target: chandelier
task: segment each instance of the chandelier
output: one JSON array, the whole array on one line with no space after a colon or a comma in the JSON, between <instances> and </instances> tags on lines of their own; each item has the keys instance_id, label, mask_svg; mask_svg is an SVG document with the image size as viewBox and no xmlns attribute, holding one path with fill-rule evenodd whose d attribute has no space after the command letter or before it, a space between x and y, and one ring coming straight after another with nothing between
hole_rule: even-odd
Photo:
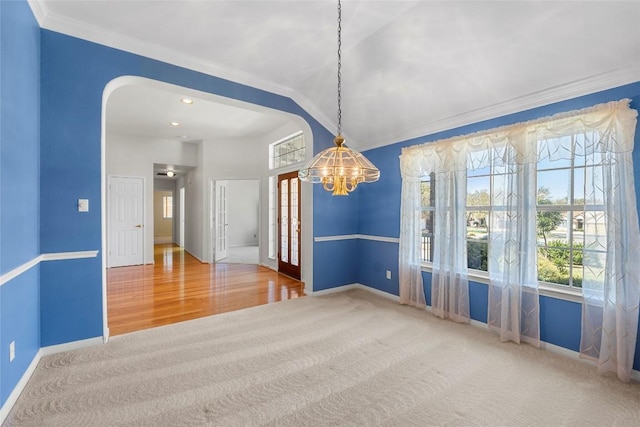
<instances>
[{"instance_id":1,"label":"chandelier","mask_svg":"<svg viewBox=\"0 0 640 427\"><path fill-rule=\"evenodd\" d=\"M346 195L356 189L357 185L363 182L374 182L379 179L380 171L363 155L357 151L349 148L344 144L345 140L341 133L341 21L341 2L338 0L338 39L337 96L338 116L337 135L334 140L335 146L322 151L315 156L299 171L298 176L303 181L314 183L320 183L326 191L330 191L334 195Z\"/></svg>"}]
</instances>

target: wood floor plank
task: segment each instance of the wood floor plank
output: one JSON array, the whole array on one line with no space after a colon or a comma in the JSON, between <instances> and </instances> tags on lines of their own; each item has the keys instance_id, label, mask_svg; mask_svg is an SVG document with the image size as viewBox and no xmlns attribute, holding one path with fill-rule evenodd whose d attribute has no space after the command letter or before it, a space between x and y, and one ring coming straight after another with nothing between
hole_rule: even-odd
<instances>
[{"instance_id":1,"label":"wood floor plank","mask_svg":"<svg viewBox=\"0 0 640 427\"><path fill-rule=\"evenodd\" d=\"M244 264L203 264L182 249L172 244L155 245L155 264L147 265L111 268L107 270L107 288L108 324L111 336L202 317L300 297L304 295L304 283L261 266Z\"/></svg>"}]
</instances>

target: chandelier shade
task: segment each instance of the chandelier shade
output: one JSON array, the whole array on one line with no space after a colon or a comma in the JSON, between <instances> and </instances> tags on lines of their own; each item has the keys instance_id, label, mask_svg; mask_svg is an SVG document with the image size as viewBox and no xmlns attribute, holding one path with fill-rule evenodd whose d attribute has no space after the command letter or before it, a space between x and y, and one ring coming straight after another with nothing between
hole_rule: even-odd
<instances>
[{"instance_id":1,"label":"chandelier shade","mask_svg":"<svg viewBox=\"0 0 640 427\"><path fill-rule=\"evenodd\" d=\"M338 0L338 43L337 92L338 118L337 135L334 140L335 146L322 151L315 156L297 173L300 180L313 183L321 183L324 189L335 195L346 195L356 189L357 185L361 183L375 182L379 179L380 171L363 155L357 151L349 148L344 144L344 138L341 134L341 121L342 117L341 100L341 2Z\"/></svg>"},{"instance_id":2,"label":"chandelier shade","mask_svg":"<svg viewBox=\"0 0 640 427\"><path fill-rule=\"evenodd\" d=\"M315 156L299 171L298 175L301 180L313 183L320 183L326 191L331 191L333 195L347 195L356 188L358 184L363 183L375 182L379 179L380 171L362 154L345 146L343 137L339 135L334 139L335 146L322 151Z\"/></svg>"}]
</instances>

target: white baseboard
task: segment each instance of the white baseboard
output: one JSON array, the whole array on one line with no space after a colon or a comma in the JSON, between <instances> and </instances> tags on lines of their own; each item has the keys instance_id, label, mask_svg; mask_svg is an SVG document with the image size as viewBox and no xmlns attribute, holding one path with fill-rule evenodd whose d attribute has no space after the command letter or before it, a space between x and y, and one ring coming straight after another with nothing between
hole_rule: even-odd
<instances>
[{"instance_id":1,"label":"white baseboard","mask_svg":"<svg viewBox=\"0 0 640 427\"><path fill-rule=\"evenodd\" d=\"M308 292L308 295L313 296L320 296L347 291L349 290L356 289L356 284L348 284L350 285L345 285L318 291L314 291Z\"/></svg>"},{"instance_id":2,"label":"white baseboard","mask_svg":"<svg viewBox=\"0 0 640 427\"><path fill-rule=\"evenodd\" d=\"M15 404L20 395L25 388L29 380L33 374L42 356L42 350L40 349L36 354L29 366L18 382L0 410L0 425L3 424L6 418Z\"/></svg>"},{"instance_id":3,"label":"white baseboard","mask_svg":"<svg viewBox=\"0 0 640 427\"><path fill-rule=\"evenodd\" d=\"M587 359L581 358L579 352L546 342L540 340L540 349L546 351L547 351L566 357L585 363L589 364L596 367L596 364L592 361ZM486 323L471 319L470 321L470 325L489 331L488 325ZM631 374L631 378L633 381L640 382L640 371L632 370ZM430 307L427 309L430 310Z\"/></svg>"},{"instance_id":4,"label":"white baseboard","mask_svg":"<svg viewBox=\"0 0 640 427\"><path fill-rule=\"evenodd\" d=\"M267 268L273 271L277 272L277 268L271 265L264 263L260 263L259 265Z\"/></svg>"},{"instance_id":5,"label":"white baseboard","mask_svg":"<svg viewBox=\"0 0 640 427\"><path fill-rule=\"evenodd\" d=\"M579 352L578 352L562 347L549 343L541 341L540 348L550 352L574 359L591 365L596 367L596 363L590 360L583 358L581 358ZM639 382L640 384L640 371L634 370L632 369L630 376L632 381Z\"/></svg>"},{"instance_id":6,"label":"white baseboard","mask_svg":"<svg viewBox=\"0 0 640 427\"><path fill-rule=\"evenodd\" d=\"M308 295L315 296L319 296L348 291L354 289L362 289L388 299L399 302L399 296L398 296L357 283L356 283L309 293ZM595 367L595 363L589 360L579 357L579 353L575 351L543 341L540 341L540 349L558 354L582 362L587 363ZM489 331L488 327L486 323L471 319L469 325ZM640 382L640 371L632 370L631 375L631 379L636 382ZM426 306L426 311L431 311L431 306Z\"/></svg>"},{"instance_id":7,"label":"white baseboard","mask_svg":"<svg viewBox=\"0 0 640 427\"><path fill-rule=\"evenodd\" d=\"M2 425L21 394L24 390L42 357L49 355L95 345L102 344L104 341L103 337L96 337L94 338L86 339L63 344L49 346L40 348L18 382L0 410L0 425Z\"/></svg>"},{"instance_id":8,"label":"white baseboard","mask_svg":"<svg viewBox=\"0 0 640 427\"><path fill-rule=\"evenodd\" d=\"M185 252L191 255L192 256L201 263L206 264L207 264L210 262L202 260L199 256L196 255L185 248L183 248Z\"/></svg>"},{"instance_id":9,"label":"white baseboard","mask_svg":"<svg viewBox=\"0 0 640 427\"><path fill-rule=\"evenodd\" d=\"M394 295L359 283L355 283L337 287L313 292L309 292L308 295L315 296L319 296L342 292L355 289L359 289L367 291L375 294L384 298L389 299L396 302L399 302L399 296Z\"/></svg>"},{"instance_id":10,"label":"white baseboard","mask_svg":"<svg viewBox=\"0 0 640 427\"><path fill-rule=\"evenodd\" d=\"M41 355L45 356L58 353L82 348L96 345L103 344L105 341L104 337L100 336L101 337L96 337L77 341L44 347L40 348Z\"/></svg>"}]
</instances>

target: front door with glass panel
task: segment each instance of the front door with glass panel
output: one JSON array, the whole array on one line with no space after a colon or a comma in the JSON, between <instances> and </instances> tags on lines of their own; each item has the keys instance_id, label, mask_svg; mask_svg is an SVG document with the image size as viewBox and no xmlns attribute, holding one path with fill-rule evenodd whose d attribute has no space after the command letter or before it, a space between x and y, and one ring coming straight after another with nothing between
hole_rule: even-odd
<instances>
[{"instance_id":1,"label":"front door with glass panel","mask_svg":"<svg viewBox=\"0 0 640 427\"><path fill-rule=\"evenodd\" d=\"M300 192L301 186L297 171L278 176L278 271L288 275L297 279L301 277L300 271L301 231L301 215Z\"/></svg>"}]
</instances>

